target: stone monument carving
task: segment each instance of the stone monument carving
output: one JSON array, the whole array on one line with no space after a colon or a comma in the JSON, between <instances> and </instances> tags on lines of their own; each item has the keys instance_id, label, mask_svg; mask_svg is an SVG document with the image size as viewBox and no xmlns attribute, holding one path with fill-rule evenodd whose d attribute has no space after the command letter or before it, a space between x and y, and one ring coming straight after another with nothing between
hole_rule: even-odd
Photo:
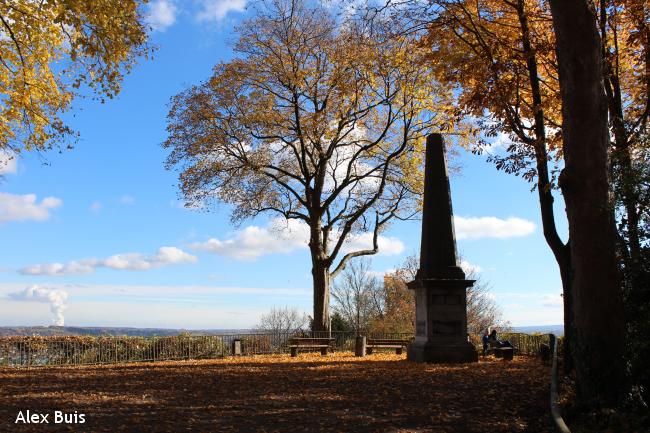
<instances>
[{"instance_id":1,"label":"stone monument carving","mask_svg":"<svg viewBox=\"0 0 650 433\"><path fill-rule=\"evenodd\" d=\"M453 214L446 160L446 147L441 134L432 134L427 137L420 263L420 267L413 282L408 283L409 288L415 290L416 304L416 338L408 347L407 359L418 362L464 363L463 362L478 362L478 353L467 337L467 314L466 289L474 284L474 280L467 280L463 271L458 265L453 220Z\"/></svg>"}]
</instances>

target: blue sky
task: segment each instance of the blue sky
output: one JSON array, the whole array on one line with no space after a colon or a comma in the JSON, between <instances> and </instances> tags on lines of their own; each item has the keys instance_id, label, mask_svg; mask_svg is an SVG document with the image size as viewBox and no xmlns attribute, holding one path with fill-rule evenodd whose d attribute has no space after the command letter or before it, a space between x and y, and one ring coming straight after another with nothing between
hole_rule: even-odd
<instances>
[{"instance_id":1,"label":"blue sky","mask_svg":"<svg viewBox=\"0 0 650 433\"><path fill-rule=\"evenodd\" d=\"M279 239L269 218L259 218L236 227L230 225L228 207L198 211L185 209L175 187L177 174L163 169L167 152L159 145L165 138L167 105L171 96L209 76L215 63L229 59L234 25L245 16L245 0L157 1L152 2L149 10L153 44L158 47L153 60L142 61L125 80L120 96L104 104L89 99L76 101L75 109L66 116L70 125L82 134L73 150L41 155L25 154L0 166L0 243L0 325L47 325L64 319L66 325L196 328L245 328L255 325L260 315L274 306L290 306L311 313L312 301L309 255L298 231ZM463 151L452 161L463 169L451 179L459 251L467 263L477 269L506 316L514 326L562 323L561 284L555 261L543 238L536 194L524 180L499 172L483 158ZM383 252L373 258L372 266L378 275L399 265L407 255L419 252L420 221L395 223L382 237ZM567 233L560 198L556 212L561 233Z\"/></svg>"}]
</instances>

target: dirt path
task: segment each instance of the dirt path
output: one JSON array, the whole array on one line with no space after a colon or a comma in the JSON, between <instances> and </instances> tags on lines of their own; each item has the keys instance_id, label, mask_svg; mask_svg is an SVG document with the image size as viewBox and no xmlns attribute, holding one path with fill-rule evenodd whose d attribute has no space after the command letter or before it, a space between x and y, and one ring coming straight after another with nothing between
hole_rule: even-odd
<instances>
[{"instance_id":1,"label":"dirt path","mask_svg":"<svg viewBox=\"0 0 650 433\"><path fill-rule=\"evenodd\" d=\"M535 359L517 357L511 362L491 359L475 364L458 366L417 364L406 361L403 355L378 354L358 359L347 352L326 356L307 354L294 358L286 356L262 356L203 361L188 361L96 367L0 369L0 432L42 431L189 431L224 432L254 431L265 432L367 432L550 432L548 409L548 368ZM49 413L48 424L14 424L19 412ZM55 424L55 411L67 412L69 421L84 413L85 424Z\"/></svg>"}]
</instances>

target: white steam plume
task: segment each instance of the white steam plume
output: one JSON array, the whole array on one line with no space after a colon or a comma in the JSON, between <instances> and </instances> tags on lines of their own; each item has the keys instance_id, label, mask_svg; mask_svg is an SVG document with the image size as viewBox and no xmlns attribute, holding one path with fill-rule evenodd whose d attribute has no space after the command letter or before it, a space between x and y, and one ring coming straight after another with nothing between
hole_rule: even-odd
<instances>
[{"instance_id":1,"label":"white steam plume","mask_svg":"<svg viewBox=\"0 0 650 433\"><path fill-rule=\"evenodd\" d=\"M51 311L54 316L53 321L56 326L64 326L64 311L67 307L66 302L69 294L65 291L60 289L53 289L41 287L37 285L32 285L21 291L10 293L8 296L11 300L49 303Z\"/></svg>"}]
</instances>

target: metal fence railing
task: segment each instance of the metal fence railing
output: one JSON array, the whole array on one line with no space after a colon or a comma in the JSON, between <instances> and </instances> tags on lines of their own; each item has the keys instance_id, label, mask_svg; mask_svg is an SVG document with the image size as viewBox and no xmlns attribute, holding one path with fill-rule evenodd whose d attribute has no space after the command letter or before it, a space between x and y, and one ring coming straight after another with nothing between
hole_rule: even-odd
<instances>
[{"instance_id":1,"label":"metal fence railing","mask_svg":"<svg viewBox=\"0 0 650 433\"><path fill-rule=\"evenodd\" d=\"M499 340L507 340L517 349L516 353L522 355L538 355L542 345L549 345L549 334L530 334L510 332L505 332L498 335ZM481 335L475 334L470 334L470 343L471 341L480 352L482 349L482 344Z\"/></svg>"},{"instance_id":2,"label":"metal fence railing","mask_svg":"<svg viewBox=\"0 0 650 433\"><path fill-rule=\"evenodd\" d=\"M338 351L354 351L356 332L334 332L330 334L307 331L279 333L247 333L216 335L185 335L157 337L107 336L58 336L0 337L0 366L84 365L191 359L209 359L233 356L233 341L238 340L242 355L289 353L289 340L293 337L334 337L333 348ZM548 335L501 334L500 338L508 339L519 349L519 354L537 354L542 344L548 344ZM362 333L371 338L394 339L412 339L414 334L406 333ZM471 337L471 341L480 348L480 338Z\"/></svg>"},{"instance_id":3,"label":"metal fence railing","mask_svg":"<svg viewBox=\"0 0 650 433\"><path fill-rule=\"evenodd\" d=\"M550 388L550 396L551 416L558 432L563 433L571 433L571 432L561 415L558 403L558 357L558 341L554 334L549 334L550 343L549 343L552 354L551 381Z\"/></svg>"},{"instance_id":4,"label":"metal fence railing","mask_svg":"<svg viewBox=\"0 0 650 433\"><path fill-rule=\"evenodd\" d=\"M514 333L503 333L499 335L499 339L510 341L517 350L517 354L530 355L539 355L541 347L543 344L549 345L549 334L536 334Z\"/></svg>"}]
</instances>

